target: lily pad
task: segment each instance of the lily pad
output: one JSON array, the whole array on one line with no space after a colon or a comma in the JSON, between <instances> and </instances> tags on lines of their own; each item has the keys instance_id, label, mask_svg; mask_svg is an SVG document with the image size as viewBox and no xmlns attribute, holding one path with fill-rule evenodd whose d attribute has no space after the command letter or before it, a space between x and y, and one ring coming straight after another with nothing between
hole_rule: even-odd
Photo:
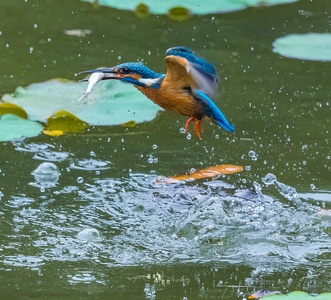
<instances>
[{"instance_id":1,"label":"lily pad","mask_svg":"<svg viewBox=\"0 0 331 300\"><path fill-rule=\"evenodd\" d=\"M307 34L292 34L282 37L276 39L273 43L273 50L274 52L286 57L300 59L304 60L321 61L331 61L331 33L309 33Z\"/></svg>"},{"instance_id":2,"label":"lily pad","mask_svg":"<svg viewBox=\"0 0 331 300\"><path fill-rule=\"evenodd\" d=\"M62 110L69 112L82 121L94 125L118 125L132 121L139 123L153 120L157 113L161 109L132 86L116 81L105 81L97 85L85 103L81 103L77 101L84 92L87 84L84 82L77 82L60 79L54 79L44 82L31 84L26 88L18 87L13 94L7 94L2 97L4 101L21 106L27 113L30 120L35 121L40 121L46 123L49 117Z\"/></svg>"},{"instance_id":3,"label":"lily pad","mask_svg":"<svg viewBox=\"0 0 331 300\"><path fill-rule=\"evenodd\" d=\"M305 292L299 291L295 291L293 292L288 293L290 294L280 295L268 295L261 298L259 299L268 300L327 300L331 299L331 293L322 293L316 296L317 295L312 296Z\"/></svg>"},{"instance_id":4,"label":"lily pad","mask_svg":"<svg viewBox=\"0 0 331 300\"><path fill-rule=\"evenodd\" d=\"M33 137L39 135L43 129L42 125L36 122L30 121L17 116L13 114L5 114L0 117L0 141L9 141L16 138L27 137Z\"/></svg>"},{"instance_id":5,"label":"lily pad","mask_svg":"<svg viewBox=\"0 0 331 300\"><path fill-rule=\"evenodd\" d=\"M182 8L187 9L190 13L200 15L216 13L221 13L244 9L245 8L250 6L267 5L271 5L295 2L295 0L221 0L217 1L213 0L204 0L202 5L201 0L180 0L182 1L174 0L161 1L149 0L127 0L123 1L113 0L82 0L86 2L97 3L101 5L108 6L118 9L135 11L140 8L142 4L146 7L145 11L149 11L153 14L168 14L172 17L171 10L179 7L178 4Z\"/></svg>"}]
</instances>

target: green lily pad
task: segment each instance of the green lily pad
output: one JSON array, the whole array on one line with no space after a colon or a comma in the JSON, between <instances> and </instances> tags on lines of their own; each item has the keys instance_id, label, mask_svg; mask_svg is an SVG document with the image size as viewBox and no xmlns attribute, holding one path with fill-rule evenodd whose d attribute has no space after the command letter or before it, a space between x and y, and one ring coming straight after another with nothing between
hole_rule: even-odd
<instances>
[{"instance_id":1,"label":"green lily pad","mask_svg":"<svg viewBox=\"0 0 331 300\"><path fill-rule=\"evenodd\" d=\"M261 298L259 299L268 300L327 300L331 299L331 293L322 293L316 296L312 296L305 292L299 291L295 291L288 294L282 295L268 295Z\"/></svg>"},{"instance_id":2,"label":"green lily pad","mask_svg":"<svg viewBox=\"0 0 331 300\"><path fill-rule=\"evenodd\" d=\"M64 110L74 115L81 120L92 125L118 125L132 121L139 123L153 120L157 113L161 109L137 90L133 86L116 81L104 81L97 84L87 99L85 103L78 102L79 97L84 93L87 86L87 82L77 82L59 79L55 79L43 82L31 84L26 88L18 87L13 94L7 94L2 97L4 101L21 106L27 113L30 120L35 121L40 121L46 123L49 117L59 111Z\"/></svg>"},{"instance_id":3,"label":"green lily pad","mask_svg":"<svg viewBox=\"0 0 331 300\"><path fill-rule=\"evenodd\" d=\"M304 60L321 61L331 61L331 33L309 33L307 34L292 34L282 37L276 39L273 43L273 50L274 52L286 57L300 59Z\"/></svg>"},{"instance_id":4,"label":"green lily pad","mask_svg":"<svg viewBox=\"0 0 331 300\"><path fill-rule=\"evenodd\" d=\"M97 3L101 5L108 6L118 9L123 10L130 10L135 11L137 7L140 8L141 4L145 5L152 14L168 14L170 10L176 8L177 8L179 4L181 8L185 8L193 14L202 15L206 14L230 12L231 11L240 10L250 6L267 5L271 5L295 2L295 0L221 0L217 1L213 0L204 0L203 3L199 0L180 0L182 1L174 0L161 1L149 0L127 0L123 1L113 0L81 0L86 2Z\"/></svg>"},{"instance_id":5,"label":"green lily pad","mask_svg":"<svg viewBox=\"0 0 331 300\"><path fill-rule=\"evenodd\" d=\"M17 116L13 114L5 114L0 117L0 141L9 141L16 138L27 137L33 137L39 135L43 129L42 125L36 122L30 121Z\"/></svg>"}]
</instances>

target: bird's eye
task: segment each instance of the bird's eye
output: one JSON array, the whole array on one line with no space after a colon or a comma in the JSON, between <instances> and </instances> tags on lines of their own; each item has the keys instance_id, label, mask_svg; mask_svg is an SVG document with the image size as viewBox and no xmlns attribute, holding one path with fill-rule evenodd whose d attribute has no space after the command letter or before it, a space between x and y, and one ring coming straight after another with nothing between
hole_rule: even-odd
<instances>
[{"instance_id":1,"label":"bird's eye","mask_svg":"<svg viewBox=\"0 0 331 300\"><path fill-rule=\"evenodd\" d=\"M130 69L126 67L125 67L121 69L121 73L126 74L130 73Z\"/></svg>"}]
</instances>

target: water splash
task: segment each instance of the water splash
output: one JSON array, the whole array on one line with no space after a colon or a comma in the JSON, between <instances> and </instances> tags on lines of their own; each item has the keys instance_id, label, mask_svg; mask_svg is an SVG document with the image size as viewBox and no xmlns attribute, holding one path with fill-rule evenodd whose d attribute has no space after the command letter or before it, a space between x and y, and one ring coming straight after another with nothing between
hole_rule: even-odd
<instances>
[{"instance_id":1,"label":"water splash","mask_svg":"<svg viewBox=\"0 0 331 300\"><path fill-rule=\"evenodd\" d=\"M101 233L96 229L92 228L88 228L83 230L77 234L77 238L81 240L92 242L98 242L103 240L103 237Z\"/></svg>"},{"instance_id":2,"label":"water splash","mask_svg":"<svg viewBox=\"0 0 331 300\"><path fill-rule=\"evenodd\" d=\"M55 187L57 184L61 173L59 169L55 164L49 162L45 162L41 164L31 173L34 176L35 180L35 182L29 184L38 187L48 188Z\"/></svg>"},{"instance_id":3,"label":"water splash","mask_svg":"<svg viewBox=\"0 0 331 300\"><path fill-rule=\"evenodd\" d=\"M297 193L296 189L283 183L278 181L276 176L274 174L270 173L269 173L264 177L263 176L262 181L266 186L270 186L273 185L282 196L291 201L296 200L297 198Z\"/></svg>"}]
</instances>

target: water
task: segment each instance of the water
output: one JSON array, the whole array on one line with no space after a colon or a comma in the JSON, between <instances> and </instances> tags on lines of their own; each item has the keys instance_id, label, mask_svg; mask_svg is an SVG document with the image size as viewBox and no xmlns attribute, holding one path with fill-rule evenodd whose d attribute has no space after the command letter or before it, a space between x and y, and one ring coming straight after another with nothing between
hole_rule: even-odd
<instances>
[{"instance_id":1,"label":"water","mask_svg":"<svg viewBox=\"0 0 331 300\"><path fill-rule=\"evenodd\" d=\"M163 112L154 121L127 128L122 126L89 128L85 133L53 137L44 136L1 143L0 182L0 224L1 230L0 261L1 297L63 299L77 297L84 299L196 299L203 298L242 299L255 290L264 289L284 292L299 290L315 293L330 291L331 207L329 127L330 122L329 99L330 63L300 61L282 58L271 52L271 45L275 38L294 31L325 31L329 23L326 4L302 1L292 4L247 10L219 16L193 17L182 23L176 23L163 16L152 16L146 20L139 20L130 12L120 12L105 8L96 10L88 4L77 1L14 2L2 0L0 12L2 22L0 42L4 49L0 59L2 67L1 94L10 93L18 86L60 77L76 79L75 73L104 65L111 66L118 62L142 60L158 72L164 70L163 53L170 46L184 44L194 49L217 66L221 73L220 97L222 110L236 126L236 132L230 135L204 120L203 141L182 130L186 118ZM159 177L180 174L222 163L244 165L243 173L223 176L214 179L168 185L156 182ZM20 22L13 22L10 12L20 14ZM309 16L297 13L302 10L312 12ZM71 34L77 28L83 35Z\"/></svg>"}]
</instances>

